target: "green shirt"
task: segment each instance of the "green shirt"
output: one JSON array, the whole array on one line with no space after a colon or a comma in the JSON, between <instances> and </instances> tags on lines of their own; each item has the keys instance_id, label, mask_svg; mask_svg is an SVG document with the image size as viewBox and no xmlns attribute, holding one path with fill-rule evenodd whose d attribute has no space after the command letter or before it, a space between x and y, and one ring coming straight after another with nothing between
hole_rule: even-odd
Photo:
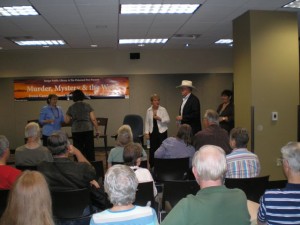
<instances>
[{"instance_id":1,"label":"green shirt","mask_svg":"<svg viewBox=\"0 0 300 225\"><path fill-rule=\"evenodd\" d=\"M250 216L248 212L247 205L247 200L245 194L241 190L237 189L228 189L224 186L217 186L213 187L210 187L199 190L196 195L189 195L181 200L171 211L162 222L161 225L250 225Z\"/></svg>"}]
</instances>

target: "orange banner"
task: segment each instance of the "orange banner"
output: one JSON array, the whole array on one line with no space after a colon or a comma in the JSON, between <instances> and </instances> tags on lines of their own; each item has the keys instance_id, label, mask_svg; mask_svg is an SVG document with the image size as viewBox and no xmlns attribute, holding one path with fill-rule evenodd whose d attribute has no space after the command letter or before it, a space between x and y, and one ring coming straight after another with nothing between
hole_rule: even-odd
<instances>
[{"instance_id":1,"label":"orange banner","mask_svg":"<svg viewBox=\"0 0 300 225\"><path fill-rule=\"evenodd\" d=\"M68 78L46 79L26 79L14 80L14 96L15 100L20 101L27 101L42 100L46 99L49 94L56 94L60 100L70 100L70 93L75 90L78 89L82 90L87 97L91 99L112 98L129 98L129 81L128 77L113 77L87 78Z\"/></svg>"}]
</instances>

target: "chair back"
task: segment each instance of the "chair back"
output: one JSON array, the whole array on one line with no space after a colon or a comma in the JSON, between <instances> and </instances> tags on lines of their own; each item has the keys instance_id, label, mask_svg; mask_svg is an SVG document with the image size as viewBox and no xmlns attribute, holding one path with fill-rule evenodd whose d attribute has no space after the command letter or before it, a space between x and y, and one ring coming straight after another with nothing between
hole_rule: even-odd
<instances>
[{"instance_id":1,"label":"chair back","mask_svg":"<svg viewBox=\"0 0 300 225\"><path fill-rule=\"evenodd\" d=\"M143 119L140 115L130 114L124 117L123 123L124 125L126 124L130 126L132 130L133 136L133 141L136 142L141 143L143 146Z\"/></svg>"},{"instance_id":2,"label":"chair back","mask_svg":"<svg viewBox=\"0 0 300 225\"><path fill-rule=\"evenodd\" d=\"M101 181L105 180L104 179L104 170L103 161L92 161L90 162L95 169L96 173L96 178L98 182L101 177Z\"/></svg>"},{"instance_id":3,"label":"chair back","mask_svg":"<svg viewBox=\"0 0 300 225\"><path fill-rule=\"evenodd\" d=\"M139 183L137 189L136 196L134 204L137 205L142 206L146 206L146 205L150 206L154 208L154 202L153 187L153 183L152 181L150 182Z\"/></svg>"},{"instance_id":4,"label":"chair back","mask_svg":"<svg viewBox=\"0 0 300 225\"><path fill-rule=\"evenodd\" d=\"M267 189L278 189L285 188L287 183L287 180L277 180L273 181L269 181L268 184Z\"/></svg>"},{"instance_id":5,"label":"chair back","mask_svg":"<svg viewBox=\"0 0 300 225\"><path fill-rule=\"evenodd\" d=\"M228 188L238 188L244 191L247 197L247 199L258 203L260 198L264 193L268 186L269 178L269 176L261 176L263 177L245 178L225 178L225 186Z\"/></svg>"},{"instance_id":6,"label":"chair back","mask_svg":"<svg viewBox=\"0 0 300 225\"><path fill-rule=\"evenodd\" d=\"M107 134L107 130L108 118L104 118L98 117L96 118L98 125L98 126L103 128L101 131L101 136L106 136Z\"/></svg>"},{"instance_id":7,"label":"chair back","mask_svg":"<svg viewBox=\"0 0 300 225\"><path fill-rule=\"evenodd\" d=\"M179 180L183 180L187 178L187 176L189 168L189 159L188 157L186 158L177 158L165 159L155 158L154 161L154 179L157 181L162 181Z\"/></svg>"},{"instance_id":8,"label":"chair back","mask_svg":"<svg viewBox=\"0 0 300 225\"><path fill-rule=\"evenodd\" d=\"M0 219L2 215L6 208L9 194L9 190L0 190Z\"/></svg>"},{"instance_id":9,"label":"chair back","mask_svg":"<svg viewBox=\"0 0 300 225\"><path fill-rule=\"evenodd\" d=\"M191 194L195 195L200 189L200 187L198 183L194 180L188 180L184 181L168 181L164 182L163 192L162 199L162 210L166 210L165 206L166 202L168 202L170 207L172 208L183 198L190 194Z\"/></svg>"},{"instance_id":10,"label":"chair back","mask_svg":"<svg viewBox=\"0 0 300 225\"><path fill-rule=\"evenodd\" d=\"M148 169L148 161L146 160L142 160L139 167ZM123 165L126 163L122 162L112 162L112 165L116 165L119 164Z\"/></svg>"},{"instance_id":11,"label":"chair back","mask_svg":"<svg viewBox=\"0 0 300 225\"><path fill-rule=\"evenodd\" d=\"M53 215L58 219L77 219L82 218L83 213L85 208L89 207L91 202L90 197L90 190L87 188L82 188L84 189L68 190L61 191L53 190L51 192L52 201Z\"/></svg>"},{"instance_id":12,"label":"chair back","mask_svg":"<svg viewBox=\"0 0 300 225\"><path fill-rule=\"evenodd\" d=\"M16 165L15 167L20 170L23 171L27 170L31 170L36 171L37 170L37 166L32 166L20 165Z\"/></svg>"}]
</instances>

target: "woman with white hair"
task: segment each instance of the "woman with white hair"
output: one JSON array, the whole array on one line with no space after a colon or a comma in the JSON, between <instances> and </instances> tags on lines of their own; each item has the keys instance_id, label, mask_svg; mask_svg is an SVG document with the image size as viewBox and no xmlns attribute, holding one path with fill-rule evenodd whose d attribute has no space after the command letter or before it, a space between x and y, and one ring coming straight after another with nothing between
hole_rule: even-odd
<instances>
[{"instance_id":1,"label":"woman with white hair","mask_svg":"<svg viewBox=\"0 0 300 225\"><path fill-rule=\"evenodd\" d=\"M115 165L109 168L105 176L104 187L113 206L112 208L106 210L99 213L94 214L90 222L90 225L116 224L129 225L136 224L151 225L158 225L157 216L153 208L147 206L145 207L133 205L138 184L138 181L135 174L132 169L127 166L123 165Z\"/></svg>"},{"instance_id":2,"label":"woman with white hair","mask_svg":"<svg viewBox=\"0 0 300 225\"><path fill-rule=\"evenodd\" d=\"M15 162L16 166L37 166L40 162L45 161L53 162L53 158L51 153L47 148L42 145L40 137L41 136L40 129L39 125L38 124L34 122L29 122L25 127L25 136L27 140L26 144L21 146L16 149L15 154Z\"/></svg>"}]
</instances>

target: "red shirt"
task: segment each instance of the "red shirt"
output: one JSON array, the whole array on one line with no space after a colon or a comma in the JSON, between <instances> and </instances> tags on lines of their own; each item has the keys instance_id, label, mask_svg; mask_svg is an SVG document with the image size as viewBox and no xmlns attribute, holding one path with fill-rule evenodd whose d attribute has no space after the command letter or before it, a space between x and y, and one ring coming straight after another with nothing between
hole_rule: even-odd
<instances>
[{"instance_id":1,"label":"red shirt","mask_svg":"<svg viewBox=\"0 0 300 225\"><path fill-rule=\"evenodd\" d=\"M15 181L22 172L22 171L19 170L13 167L6 165L0 165L0 189L11 189L11 188Z\"/></svg>"}]
</instances>

